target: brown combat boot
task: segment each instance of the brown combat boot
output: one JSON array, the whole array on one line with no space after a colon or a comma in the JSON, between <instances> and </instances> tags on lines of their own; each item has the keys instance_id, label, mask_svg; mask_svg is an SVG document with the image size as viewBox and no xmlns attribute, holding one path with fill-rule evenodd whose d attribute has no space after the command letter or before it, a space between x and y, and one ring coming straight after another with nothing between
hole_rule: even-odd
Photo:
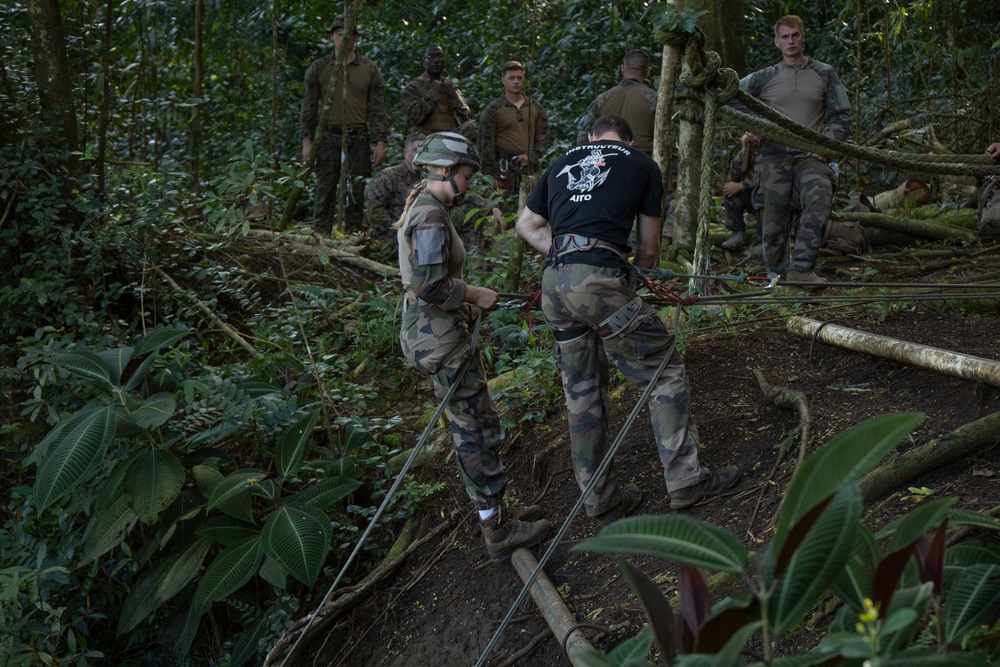
<instances>
[{"instance_id":1,"label":"brown combat boot","mask_svg":"<svg viewBox=\"0 0 1000 667\"><path fill-rule=\"evenodd\" d=\"M802 286L811 289L821 289L825 288L828 281L824 278L817 275L811 271L806 271L788 270L786 280L793 283L803 283Z\"/></svg>"},{"instance_id":2,"label":"brown combat boot","mask_svg":"<svg viewBox=\"0 0 1000 667\"><path fill-rule=\"evenodd\" d=\"M541 542L551 530L551 523L545 519L540 519L533 521L525 521L515 520L505 515L506 510L501 504L489 519L479 521L488 554L493 561L498 561L509 556L515 550L519 548L530 548Z\"/></svg>"},{"instance_id":3,"label":"brown combat boot","mask_svg":"<svg viewBox=\"0 0 1000 667\"><path fill-rule=\"evenodd\" d=\"M623 487L619 487L616 496L616 504L610 509L594 517L600 524L605 525L629 515L636 510L642 501L643 495L640 489L634 483L629 483Z\"/></svg>"},{"instance_id":4,"label":"brown combat boot","mask_svg":"<svg viewBox=\"0 0 1000 667\"><path fill-rule=\"evenodd\" d=\"M712 472L710 476L695 485L676 490L670 493L670 508L676 510L685 509L705 499L719 494L735 486L741 476L741 472L737 466L732 465L718 471Z\"/></svg>"}]
</instances>

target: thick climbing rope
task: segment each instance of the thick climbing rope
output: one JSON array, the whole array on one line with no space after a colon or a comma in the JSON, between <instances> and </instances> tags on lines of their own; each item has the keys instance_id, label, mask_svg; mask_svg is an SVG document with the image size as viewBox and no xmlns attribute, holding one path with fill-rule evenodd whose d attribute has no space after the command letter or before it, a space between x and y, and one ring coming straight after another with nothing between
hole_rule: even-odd
<instances>
[{"instance_id":1,"label":"thick climbing rope","mask_svg":"<svg viewBox=\"0 0 1000 667\"><path fill-rule=\"evenodd\" d=\"M661 363L657 369L601 462L569 513L535 568L522 587L517 597L475 664L475 667L482 667L521 605L541 572L568 531L571 524L583 506L584 502L603 475L611 465L615 454L650 396L665 368L675 351L678 331L680 311L679 307L675 312L673 325L674 335Z\"/></svg>"},{"instance_id":2,"label":"thick climbing rope","mask_svg":"<svg viewBox=\"0 0 1000 667\"><path fill-rule=\"evenodd\" d=\"M297 647L308 632L319 613L330 598L351 564L362 548L371 532L395 495L403 480L425 444L436 427L440 418L476 356L478 348L477 342L484 311L480 310L476 318L470 340L471 353L460 368L455 380L450 386L436 411L428 423L409 456L400 470L382 502L370 521L366 529L357 542L352 552L306 624L299 633L295 641L282 660L280 667L284 667L288 660L296 655Z\"/></svg>"}]
</instances>

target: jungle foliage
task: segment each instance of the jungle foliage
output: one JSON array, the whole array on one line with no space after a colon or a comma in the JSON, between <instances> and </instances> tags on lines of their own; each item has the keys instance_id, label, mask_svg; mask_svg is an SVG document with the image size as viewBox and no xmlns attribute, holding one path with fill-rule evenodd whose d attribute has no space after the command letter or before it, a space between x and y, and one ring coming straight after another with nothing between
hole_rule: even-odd
<instances>
[{"instance_id":1,"label":"jungle foliage","mask_svg":"<svg viewBox=\"0 0 1000 667\"><path fill-rule=\"evenodd\" d=\"M309 183L300 163L297 125L303 73L311 60L331 50L324 30L334 10L329 3L178 3L13 0L0 8L0 261L7 275L0 285L0 385L3 389L4 515L0 543L0 664L191 664L251 663L311 600L310 585L336 568L385 491L389 460L403 444L397 394L420 381L398 359L395 282L338 285L328 257L318 272L248 244L249 211L281 212L294 189ZM805 16L811 53L836 67L852 94L859 142L900 118L915 120L904 141L975 153L1000 134L1000 6L989 0L882 2L803 1L745 3L746 35L712 34L711 41L739 40L751 68L775 60L769 25L784 12ZM387 0L362 6L360 50L382 69L393 128L389 162L399 160L403 130L398 91L420 71L420 54L429 42L445 45L447 74L459 84L476 113L500 92L499 66L511 58L526 63L529 92L547 107L557 153L573 140L577 120L595 95L615 83L622 52L644 47L660 62L653 38L656 5L630 0L607 3L447 0L423 5ZM491 313L493 337L485 350L497 373L515 369L526 377L501 389L502 398L521 406L505 415L508 430L541 417L541 403L559 396L546 333L520 315ZM436 486L412 479L369 550L371 562L388 550L391 532ZM503 285L508 249L500 239L474 262L474 274L484 285ZM894 179L855 164L856 183L863 187ZM48 72L64 73L70 96L49 88ZM256 356L222 332L222 323L252 343ZM718 146L721 160L738 128L727 128ZM713 3L687 3L710 18ZM302 222L309 216L302 204L292 216Z\"/></svg>"}]
</instances>

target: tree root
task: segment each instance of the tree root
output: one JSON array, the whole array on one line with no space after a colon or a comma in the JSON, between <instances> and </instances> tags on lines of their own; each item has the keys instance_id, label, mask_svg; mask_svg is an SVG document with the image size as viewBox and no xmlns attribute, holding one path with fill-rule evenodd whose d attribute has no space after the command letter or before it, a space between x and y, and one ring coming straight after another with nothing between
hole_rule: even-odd
<instances>
[{"instance_id":1,"label":"tree root","mask_svg":"<svg viewBox=\"0 0 1000 667\"><path fill-rule=\"evenodd\" d=\"M785 388L771 386L759 369L753 369L753 373L764 396L767 401L777 406L795 409L799 417L799 453L795 471L802 465L811 435L811 418L806 397L802 392ZM767 479L772 481L787 452L787 439L781 444L777 458L771 470L768 474ZM752 526L757 514L760 505L769 485L765 484L759 495L748 525ZM773 525L777 519L775 514L769 525Z\"/></svg>"}]
</instances>

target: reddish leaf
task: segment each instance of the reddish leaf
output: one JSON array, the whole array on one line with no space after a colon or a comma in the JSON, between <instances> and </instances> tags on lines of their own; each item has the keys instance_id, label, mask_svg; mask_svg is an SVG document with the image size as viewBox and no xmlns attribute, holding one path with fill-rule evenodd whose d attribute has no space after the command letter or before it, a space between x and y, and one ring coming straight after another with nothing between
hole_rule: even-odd
<instances>
[{"instance_id":1,"label":"reddish leaf","mask_svg":"<svg viewBox=\"0 0 1000 667\"><path fill-rule=\"evenodd\" d=\"M943 583L946 543L947 518L939 527L929 545L920 552L921 580L925 582L933 582L935 595L941 595Z\"/></svg>"},{"instance_id":2,"label":"reddish leaf","mask_svg":"<svg viewBox=\"0 0 1000 667\"><path fill-rule=\"evenodd\" d=\"M789 532L779 555L775 568L774 578L778 580L791 560L795 552L810 530L833 499L835 494L832 494L815 506L796 523Z\"/></svg>"},{"instance_id":3,"label":"reddish leaf","mask_svg":"<svg viewBox=\"0 0 1000 667\"><path fill-rule=\"evenodd\" d=\"M873 601L879 611L879 616L884 619L907 562L916 546L916 541L888 555L879 562L873 577Z\"/></svg>"},{"instance_id":4,"label":"reddish leaf","mask_svg":"<svg viewBox=\"0 0 1000 667\"><path fill-rule=\"evenodd\" d=\"M667 665L672 664L675 658L675 647L672 640L675 634L675 623L674 614L669 603L657 585L642 572L625 560L617 559L618 564L630 586L642 605L649 621L657 646Z\"/></svg>"},{"instance_id":5,"label":"reddish leaf","mask_svg":"<svg viewBox=\"0 0 1000 667\"><path fill-rule=\"evenodd\" d=\"M693 636L697 635L700 625L708 615L711 608L711 595L708 583L700 569L689 565L680 565L678 573L678 585L681 613L687 627Z\"/></svg>"},{"instance_id":6,"label":"reddish leaf","mask_svg":"<svg viewBox=\"0 0 1000 667\"><path fill-rule=\"evenodd\" d=\"M735 632L746 625L748 621L745 609L738 607L731 607L715 616L704 623L696 638L694 648L694 653L707 653L711 654L718 653Z\"/></svg>"}]
</instances>

